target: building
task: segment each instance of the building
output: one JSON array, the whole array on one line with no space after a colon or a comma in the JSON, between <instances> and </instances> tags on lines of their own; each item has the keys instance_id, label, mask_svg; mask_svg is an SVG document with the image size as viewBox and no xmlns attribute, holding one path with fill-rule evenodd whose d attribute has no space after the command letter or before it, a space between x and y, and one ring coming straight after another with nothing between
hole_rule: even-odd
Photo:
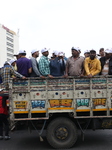
<instances>
[{"instance_id":1,"label":"building","mask_svg":"<svg viewBox=\"0 0 112 150\"><path fill-rule=\"evenodd\" d=\"M19 51L19 35L17 34L13 31L3 25L0 24L0 66L4 66L3 65L5 61L9 61L15 57L13 55Z\"/></svg>"}]
</instances>

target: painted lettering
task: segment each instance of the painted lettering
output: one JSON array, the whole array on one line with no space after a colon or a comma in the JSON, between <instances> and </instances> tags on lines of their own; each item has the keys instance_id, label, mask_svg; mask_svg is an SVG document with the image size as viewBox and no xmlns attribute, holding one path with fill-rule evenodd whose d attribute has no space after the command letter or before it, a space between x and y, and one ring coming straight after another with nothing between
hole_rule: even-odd
<instances>
[{"instance_id":1,"label":"painted lettering","mask_svg":"<svg viewBox=\"0 0 112 150\"><path fill-rule=\"evenodd\" d=\"M88 108L89 104L89 99L77 99L76 102L77 100L77 105L78 107L83 106L87 106Z\"/></svg>"},{"instance_id":2,"label":"painted lettering","mask_svg":"<svg viewBox=\"0 0 112 150\"><path fill-rule=\"evenodd\" d=\"M101 105L105 106L106 104L106 99L101 98L103 99L93 99L93 105L96 106Z\"/></svg>"},{"instance_id":3,"label":"painted lettering","mask_svg":"<svg viewBox=\"0 0 112 150\"><path fill-rule=\"evenodd\" d=\"M70 99L65 100L61 99L63 100L49 100L50 106L51 107L71 107L72 103L72 100Z\"/></svg>"},{"instance_id":4,"label":"painted lettering","mask_svg":"<svg viewBox=\"0 0 112 150\"><path fill-rule=\"evenodd\" d=\"M31 101L32 107L33 108L45 108L45 100L33 100Z\"/></svg>"}]
</instances>

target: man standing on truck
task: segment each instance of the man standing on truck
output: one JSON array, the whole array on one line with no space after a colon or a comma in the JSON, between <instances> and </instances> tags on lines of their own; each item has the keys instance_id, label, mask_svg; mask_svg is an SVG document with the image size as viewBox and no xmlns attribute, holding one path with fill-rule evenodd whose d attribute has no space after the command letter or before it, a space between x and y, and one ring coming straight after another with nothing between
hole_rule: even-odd
<instances>
[{"instance_id":1,"label":"man standing on truck","mask_svg":"<svg viewBox=\"0 0 112 150\"><path fill-rule=\"evenodd\" d=\"M32 70L31 59L30 61L27 57L26 59L26 51L24 50L20 50L19 52L20 58L16 61L17 65L17 71L21 74L26 77L29 77L31 72L32 72Z\"/></svg>"},{"instance_id":2,"label":"man standing on truck","mask_svg":"<svg viewBox=\"0 0 112 150\"><path fill-rule=\"evenodd\" d=\"M97 53L98 59L99 59L105 56L105 53L104 48L100 48L99 53L98 55Z\"/></svg>"},{"instance_id":3,"label":"man standing on truck","mask_svg":"<svg viewBox=\"0 0 112 150\"><path fill-rule=\"evenodd\" d=\"M100 58L101 66L101 70L100 75L112 75L112 49L106 49L105 52L105 56Z\"/></svg>"},{"instance_id":4,"label":"man standing on truck","mask_svg":"<svg viewBox=\"0 0 112 150\"><path fill-rule=\"evenodd\" d=\"M84 64L85 72L85 76L87 76L91 78L92 77L98 74L99 74L99 73L101 70L101 65L99 59L96 58L96 51L92 49L91 51L90 49L90 56L85 59Z\"/></svg>"},{"instance_id":5,"label":"man standing on truck","mask_svg":"<svg viewBox=\"0 0 112 150\"><path fill-rule=\"evenodd\" d=\"M13 55L14 56L15 56L17 60L20 58L19 52Z\"/></svg>"},{"instance_id":6,"label":"man standing on truck","mask_svg":"<svg viewBox=\"0 0 112 150\"><path fill-rule=\"evenodd\" d=\"M57 52L59 53L55 54L56 57L55 58L50 60L50 71L51 75L55 76L53 77L64 76L65 70L65 65L66 61L64 59L64 53L62 52Z\"/></svg>"},{"instance_id":7,"label":"man standing on truck","mask_svg":"<svg viewBox=\"0 0 112 150\"><path fill-rule=\"evenodd\" d=\"M34 48L31 52L32 56L31 58L32 68L32 73L29 75L32 77L37 77L46 78L40 74L39 69L38 63L36 59L38 56L39 58L39 50L35 49Z\"/></svg>"},{"instance_id":8,"label":"man standing on truck","mask_svg":"<svg viewBox=\"0 0 112 150\"><path fill-rule=\"evenodd\" d=\"M83 69L84 69L83 65L84 61L84 57L80 56L79 55L79 50L76 46L76 48L73 47L71 48L72 56L67 59L66 66L65 77L70 76L83 76Z\"/></svg>"},{"instance_id":9,"label":"man standing on truck","mask_svg":"<svg viewBox=\"0 0 112 150\"><path fill-rule=\"evenodd\" d=\"M13 74L16 78L17 77L24 79L27 77L25 77L14 70L11 65L7 62L5 62L4 65L5 66L1 68L0 72L0 76L1 76L4 87L8 90L9 88L9 83L10 79L12 76Z\"/></svg>"},{"instance_id":10,"label":"man standing on truck","mask_svg":"<svg viewBox=\"0 0 112 150\"><path fill-rule=\"evenodd\" d=\"M0 90L0 140L3 140L3 125L5 125L5 134L4 138L5 140L9 140L10 139L9 132L9 123L7 117L8 119L8 111L6 103L7 98L8 100L8 95L4 94L3 90L1 88Z\"/></svg>"},{"instance_id":11,"label":"man standing on truck","mask_svg":"<svg viewBox=\"0 0 112 150\"><path fill-rule=\"evenodd\" d=\"M45 48L41 50L41 52L43 56L42 55L39 61L39 70L40 72L43 76L53 78L52 74L51 76L50 73L49 61L48 56L49 54L48 49Z\"/></svg>"},{"instance_id":12,"label":"man standing on truck","mask_svg":"<svg viewBox=\"0 0 112 150\"><path fill-rule=\"evenodd\" d=\"M90 51L89 50L85 50L84 53L85 58L89 57L90 55Z\"/></svg>"}]
</instances>

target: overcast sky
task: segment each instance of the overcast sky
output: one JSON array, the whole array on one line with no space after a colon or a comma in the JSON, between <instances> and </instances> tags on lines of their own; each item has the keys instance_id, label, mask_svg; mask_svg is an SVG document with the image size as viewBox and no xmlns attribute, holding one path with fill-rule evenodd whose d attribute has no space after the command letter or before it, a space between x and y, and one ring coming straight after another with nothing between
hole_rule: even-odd
<instances>
[{"instance_id":1,"label":"overcast sky","mask_svg":"<svg viewBox=\"0 0 112 150\"><path fill-rule=\"evenodd\" d=\"M12 30L16 32L19 28L19 36L20 34L19 41L20 49L25 49L29 56L31 50L35 48L40 49L45 48L43 47L50 48L50 54L54 50L59 50L64 51L67 57L71 56L71 48L72 46L76 47L80 47L83 55L84 50L90 49L94 49L98 52L101 47L107 48L112 46L112 0L0 0L0 23Z\"/></svg>"}]
</instances>

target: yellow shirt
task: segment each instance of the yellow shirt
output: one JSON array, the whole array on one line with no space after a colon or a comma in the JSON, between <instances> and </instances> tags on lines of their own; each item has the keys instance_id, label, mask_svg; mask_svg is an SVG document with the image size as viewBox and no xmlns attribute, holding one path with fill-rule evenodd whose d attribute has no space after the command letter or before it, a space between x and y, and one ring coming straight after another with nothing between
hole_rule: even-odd
<instances>
[{"instance_id":1,"label":"yellow shirt","mask_svg":"<svg viewBox=\"0 0 112 150\"><path fill-rule=\"evenodd\" d=\"M94 75L93 76L98 74L101 70L101 65L99 59L95 58L94 60L91 60L90 57L87 57L84 62L84 68L86 73L85 76L86 76L90 74Z\"/></svg>"}]
</instances>

